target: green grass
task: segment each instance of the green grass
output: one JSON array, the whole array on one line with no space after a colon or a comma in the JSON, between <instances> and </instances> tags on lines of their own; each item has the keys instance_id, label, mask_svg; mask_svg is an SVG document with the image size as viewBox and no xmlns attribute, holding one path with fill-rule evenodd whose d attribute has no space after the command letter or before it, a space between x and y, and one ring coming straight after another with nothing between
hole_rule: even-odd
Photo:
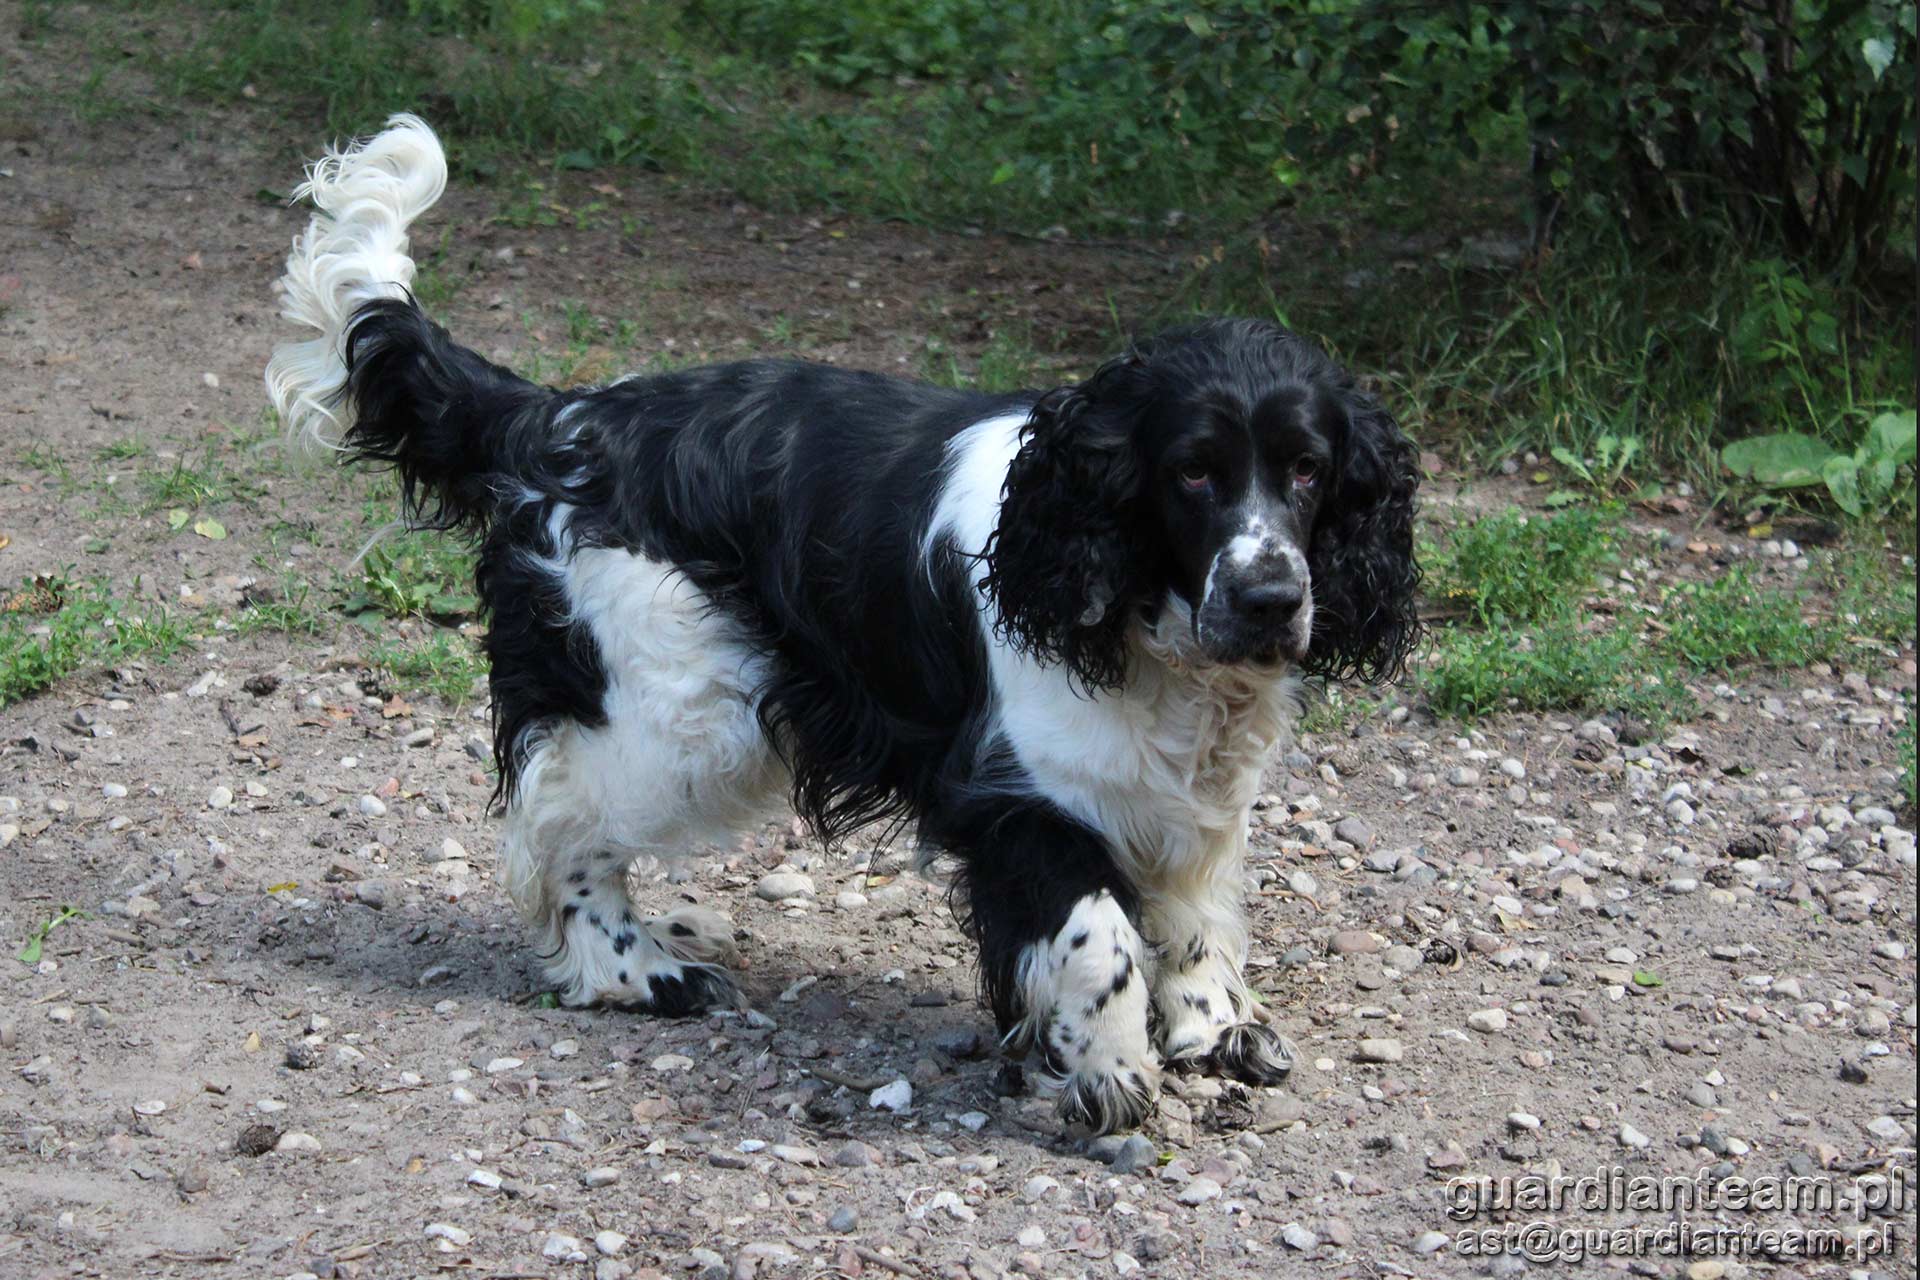
<instances>
[{"instance_id":1,"label":"green grass","mask_svg":"<svg viewBox=\"0 0 1920 1280\"><path fill-rule=\"evenodd\" d=\"M432 531L409 531L389 537L368 550L358 568L357 576L347 584L338 606L343 613L370 622L376 618L459 618L475 613L479 603L472 589L472 557L452 536Z\"/></svg>"},{"instance_id":2,"label":"green grass","mask_svg":"<svg viewBox=\"0 0 1920 1280\"><path fill-rule=\"evenodd\" d=\"M171 465L144 474L140 481L143 511L150 512L163 509L185 509L190 511L226 500L233 495L233 483L220 462L211 459L198 466L191 465L182 457L173 460Z\"/></svg>"},{"instance_id":3,"label":"green grass","mask_svg":"<svg viewBox=\"0 0 1920 1280\"><path fill-rule=\"evenodd\" d=\"M409 691L425 690L455 708L462 706L474 696L476 685L486 672L485 662L474 642L459 633L436 629L427 639L410 642L393 641L376 648L371 655L372 664Z\"/></svg>"},{"instance_id":4,"label":"green grass","mask_svg":"<svg viewBox=\"0 0 1920 1280\"><path fill-rule=\"evenodd\" d=\"M1446 547L1430 559L1431 591L1450 606L1464 609L1469 619L1481 625L1534 622L1572 608L1593 585L1597 571L1614 556L1619 517L1617 509L1581 509L1554 516L1532 515L1512 508L1474 521L1454 531Z\"/></svg>"},{"instance_id":5,"label":"green grass","mask_svg":"<svg viewBox=\"0 0 1920 1280\"><path fill-rule=\"evenodd\" d=\"M1845 644L1837 627L1829 620L1813 616L1804 594L1761 585L1747 566L1738 565L1707 582L1682 586L1668 595L1661 611L1670 624L1661 646L1695 672L1729 672L1748 665L1775 668L1799 666L1834 656Z\"/></svg>"},{"instance_id":6,"label":"green grass","mask_svg":"<svg viewBox=\"0 0 1920 1280\"><path fill-rule=\"evenodd\" d=\"M1904 785L1909 824L1916 808L1920 808L1920 778L1917 774L1915 708L1914 699L1910 696L1906 699L1907 721L1896 736L1896 762L1900 768Z\"/></svg>"},{"instance_id":7,"label":"green grass","mask_svg":"<svg viewBox=\"0 0 1920 1280\"><path fill-rule=\"evenodd\" d=\"M272 633L314 637L329 629L331 624L326 613L312 604L312 588L290 575L278 591L251 593L244 609L235 620L235 629L243 636Z\"/></svg>"},{"instance_id":8,"label":"green grass","mask_svg":"<svg viewBox=\"0 0 1920 1280\"><path fill-rule=\"evenodd\" d=\"M1738 565L1713 577L1667 588L1654 600L1618 583L1607 590L1621 598L1605 610L1584 608L1598 569L1620 553L1616 514L1594 509L1533 518L1511 510L1470 522L1429 553L1430 585L1447 610L1418 671L1430 704L1437 713L1469 720L1507 710L1626 714L1657 728L1692 708L1685 681L1758 669L1791 670L1817 661L1882 660L1887 646L1913 642L1916 597L1910 561L1895 569L1884 554L1861 548L1819 557L1808 581L1775 586L1749 565Z\"/></svg>"},{"instance_id":9,"label":"green grass","mask_svg":"<svg viewBox=\"0 0 1920 1280\"><path fill-rule=\"evenodd\" d=\"M1630 628L1586 628L1564 615L1542 625L1521 630L1448 628L1437 636L1422 675L1423 688L1435 713L1467 720L1507 711L1567 711L1587 714L1620 713L1632 716L1656 729L1685 714L1695 706L1677 665L1665 655L1650 653Z\"/></svg>"},{"instance_id":10,"label":"green grass","mask_svg":"<svg viewBox=\"0 0 1920 1280\"><path fill-rule=\"evenodd\" d=\"M190 643L192 636L181 623L156 605L135 611L113 597L104 581L78 584L59 578L43 587L62 602L56 610L47 614L24 611L0 613L0 707L37 695L78 671L104 667L139 656L163 661Z\"/></svg>"}]
</instances>

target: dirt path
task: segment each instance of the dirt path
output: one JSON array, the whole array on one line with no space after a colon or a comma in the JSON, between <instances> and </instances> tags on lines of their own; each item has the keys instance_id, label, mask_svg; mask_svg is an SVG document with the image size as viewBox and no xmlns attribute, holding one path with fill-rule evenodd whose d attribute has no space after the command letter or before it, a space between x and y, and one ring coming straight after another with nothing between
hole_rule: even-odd
<instances>
[{"instance_id":1,"label":"dirt path","mask_svg":"<svg viewBox=\"0 0 1920 1280\"><path fill-rule=\"evenodd\" d=\"M482 709L398 696L365 669L372 638L347 625L313 638L239 629L251 591L299 580L324 601L364 539L367 484L289 463L263 433L258 375L277 332L267 288L299 217L254 194L281 189L311 143L238 115L78 127L15 115L0 123L0 496L0 581L67 569L188 620L200 638L169 663L84 675L0 714L0 933L10 952L68 904L86 912L49 933L37 964L0 957L0 1276L956 1276L1517 1274L1524 1262L1476 1257L1446 1214L1449 1178L1627 1170L1911 1178L1914 1158L1914 836L1896 824L1892 727L1915 674L1912 647L1869 668L1701 691L1708 716L1658 742L1624 744L1605 726L1513 715L1469 733L1391 704L1301 742L1270 774L1250 877L1256 982L1307 1053L1287 1090L1175 1079L1145 1142L1075 1143L996 1059L965 947L937 890L903 871L907 850L826 852L786 826L769 827L649 894L717 907L736 922L755 1014L676 1023L540 1008L519 928L492 881ZM456 191L435 218L437 309L464 340L495 356L589 378L618 362L775 349L889 370L924 368L932 335L970 358L989 343L982 319L1021 324L1069 364L1108 346L1106 281L1155 294L1153 268L1080 250L765 214L626 175L540 193ZM1891 1230L1910 1275L1912 1199L1894 1216L1723 1213L1721 1220ZM169 525L181 468L213 482L192 513L218 518L224 539ZM810 875L811 896L767 902L754 889L776 867ZM904 1077L913 1101L898 1113L869 1105L869 1089ZM1568 1214L1565 1225L1665 1221L1663 1214ZM1641 1274L1684 1274L1688 1260L1644 1257ZM1842 1274L1855 1264L1786 1262L1791 1274ZM608 323L569 321L571 299Z\"/></svg>"}]
</instances>

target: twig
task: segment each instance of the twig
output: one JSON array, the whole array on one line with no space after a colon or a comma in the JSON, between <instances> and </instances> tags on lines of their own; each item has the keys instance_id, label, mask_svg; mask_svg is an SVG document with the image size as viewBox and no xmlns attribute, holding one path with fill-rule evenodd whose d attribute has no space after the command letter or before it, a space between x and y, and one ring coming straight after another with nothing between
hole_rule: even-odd
<instances>
[{"instance_id":1,"label":"twig","mask_svg":"<svg viewBox=\"0 0 1920 1280\"><path fill-rule=\"evenodd\" d=\"M870 1092L879 1088L890 1082L883 1079L874 1079L859 1077L819 1065L809 1065L804 1068L818 1078L834 1084L858 1091Z\"/></svg>"}]
</instances>

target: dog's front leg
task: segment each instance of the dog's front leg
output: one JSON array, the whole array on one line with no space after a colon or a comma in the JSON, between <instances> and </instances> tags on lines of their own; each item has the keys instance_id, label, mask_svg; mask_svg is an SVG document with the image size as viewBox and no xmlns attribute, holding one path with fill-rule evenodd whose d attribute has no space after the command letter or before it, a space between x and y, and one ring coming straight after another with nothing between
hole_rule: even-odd
<instances>
[{"instance_id":1,"label":"dog's front leg","mask_svg":"<svg viewBox=\"0 0 1920 1280\"><path fill-rule=\"evenodd\" d=\"M949 843L964 860L957 890L969 930L980 945L983 982L1008 1049L1037 1051L1058 1094L1062 1119L1101 1134L1137 1126L1149 1114L1158 1092L1160 1065L1150 1036L1147 949L1136 922L1133 894L1101 838L1043 801L1009 803L1002 798L987 825L970 833L974 839Z\"/></svg>"},{"instance_id":2,"label":"dog's front leg","mask_svg":"<svg viewBox=\"0 0 1920 1280\"><path fill-rule=\"evenodd\" d=\"M1241 845L1224 843L1204 857L1167 869L1144 891L1146 931L1154 939L1156 958L1152 988L1159 1044L1167 1064L1203 1068L1253 1084L1276 1085L1290 1072L1298 1052L1286 1038L1254 1018L1257 1001L1243 978L1248 936L1242 910Z\"/></svg>"}]
</instances>

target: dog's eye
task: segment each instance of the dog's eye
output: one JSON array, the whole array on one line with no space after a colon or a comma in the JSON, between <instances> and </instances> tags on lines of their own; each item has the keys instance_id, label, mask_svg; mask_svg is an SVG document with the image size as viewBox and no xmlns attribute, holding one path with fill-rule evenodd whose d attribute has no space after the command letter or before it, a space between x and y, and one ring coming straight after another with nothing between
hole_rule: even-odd
<instances>
[{"instance_id":1,"label":"dog's eye","mask_svg":"<svg viewBox=\"0 0 1920 1280\"><path fill-rule=\"evenodd\" d=\"M1208 469L1203 464L1189 463L1179 467L1178 478L1183 487L1192 492L1203 492L1211 486L1212 478Z\"/></svg>"},{"instance_id":2,"label":"dog's eye","mask_svg":"<svg viewBox=\"0 0 1920 1280\"><path fill-rule=\"evenodd\" d=\"M1296 487L1305 488L1313 486L1319 478L1320 467L1318 462L1310 458L1299 458L1294 465L1293 480Z\"/></svg>"}]
</instances>

